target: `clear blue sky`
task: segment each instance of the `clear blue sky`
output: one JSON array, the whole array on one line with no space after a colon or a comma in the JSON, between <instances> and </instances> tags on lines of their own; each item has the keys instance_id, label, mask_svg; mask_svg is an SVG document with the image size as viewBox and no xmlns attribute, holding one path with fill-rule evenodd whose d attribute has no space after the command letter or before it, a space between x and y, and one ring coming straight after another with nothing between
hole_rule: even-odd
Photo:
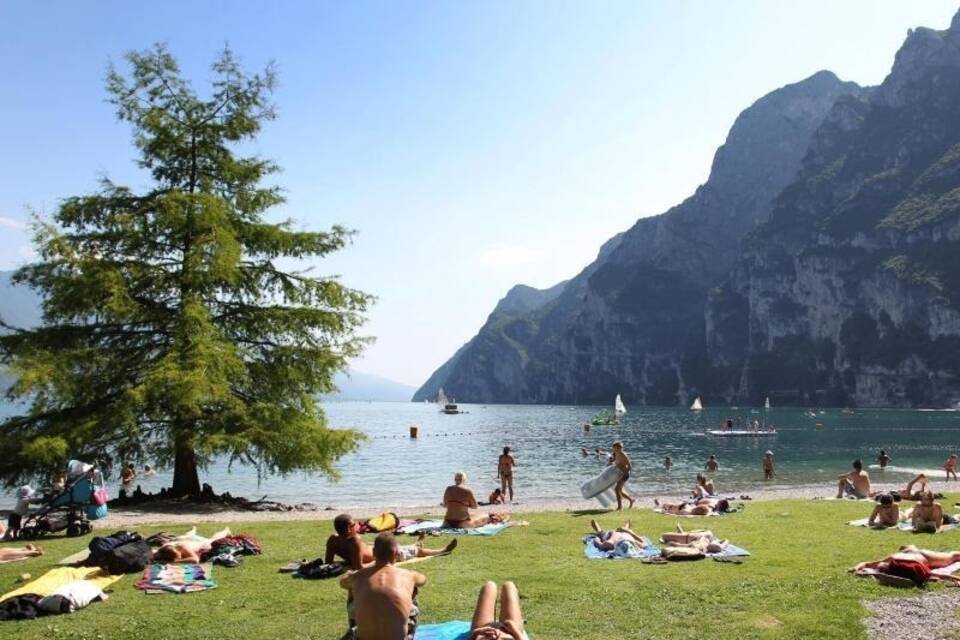
<instances>
[{"instance_id":1,"label":"clear blue sky","mask_svg":"<svg viewBox=\"0 0 960 640\"><path fill-rule=\"evenodd\" d=\"M947 27L957 2L892 0L776 2L766 0L575 2L165 2L0 2L0 268L12 268L29 257L28 211L53 212L60 197L90 192L101 174L137 187L146 181L133 167L128 127L117 123L102 86L106 66L127 51L166 41L196 85L204 88L212 58L227 41L251 69L276 60L282 82L275 96L279 117L256 143L259 151L285 167L278 179L288 192L289 204L275 213L313 229L340 222L359 231L353 247L318 265L318 273L340 273L347 283L379 296L364 332L378 339L355 368L417 385L477 331L499 298L516 282L544 287L576 274L594 255L602 242L643 216L659 213L686 197L706 178L712 156L738 113L766 92L825 68L864 85L882 81L909 27Z\"/></svg>"}]
</instances>

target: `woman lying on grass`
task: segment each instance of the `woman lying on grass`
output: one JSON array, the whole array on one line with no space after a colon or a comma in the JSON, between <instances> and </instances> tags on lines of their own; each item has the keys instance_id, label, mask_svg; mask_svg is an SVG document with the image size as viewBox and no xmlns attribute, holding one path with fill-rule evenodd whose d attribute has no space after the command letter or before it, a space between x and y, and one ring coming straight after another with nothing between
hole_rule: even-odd
<instances>
[{"instance_id":1,"label":"woman lying on grass","mask_svg":"<svg viewBox=\"0 0 960 640\"><path fill-rule=\"evenodd\" d=\"M711 512L722 513L726 513L731 511L729 501L725 499L711 498L701 498L691 502L685 501L677 503L662 503L656 499L654 501L655 505L665 513L677 515L702 516L708 516Z\"/></svg>"},{"instance_id":2,"label":"woman lying on grass","mask_svg":"<svg viewBox=\"0 0 960 640\"><path fill-rule=\"evenodd\" d=\"M913 545L905 545L900 547L899 551L881 560L859 563L848 570L859 574L882 573L910 579L919 585L929 581L949 580L956 586L960 585L960 578L951 575L943 576L933 574L932 570L949 566L960 561L960 551L942 552L920 549Z\"/></svg>"},{"instance_id":3,"label":"woman lying on grass","mask_svg":"<svg viewBox=\"0 0 960 640\"><path fill-rule=\"evenodd\" d=\"M42 549L31 544L27 544L22 548L0 548L0 562L8 562L33 557L40 556L44 553Z\"/></svg>"}]
</instances>

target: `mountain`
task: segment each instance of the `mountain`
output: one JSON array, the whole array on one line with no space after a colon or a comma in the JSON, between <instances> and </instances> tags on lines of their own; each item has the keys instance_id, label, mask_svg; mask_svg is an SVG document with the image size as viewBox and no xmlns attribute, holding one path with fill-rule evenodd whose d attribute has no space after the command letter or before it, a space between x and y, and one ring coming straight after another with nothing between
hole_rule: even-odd
<instances>
[{"instance_id":1,"label":"mountain","mask_svg":"<svg viewBox=\"0 0 960 640\"><path fill-rule=\"evenodd\" d=\"M896 57L892 71L877 89L839 99L812 140L798 179L777 198L771 218L748 237L728 280L711 293L706 309L707 361L735 375L713 377L708 393L756 401L768 393L790 402L870 406L948 406L960 399L960 126L960 13L945 32L922 28L911 31Z\"/></svg>"},{"instance_id":2,"label":"mountain","mask_svg":"<svg viewBox=\"0 0 960 640\"><path fill-rule=\"evenodd\" d=\"M338 373L335 377L335 383L339 391L326 397L329 401L387 401L404 402L409 401L415 390L413 386L407 385L375 375L356 371L351 371L347 373Z\"/></svg>"},{"instance_id":3,"label":"mountain","mask_svg":"<svg viewBox=\"0 0 960 640\"><path fill-rule=\"evenodd\" d=\"M457 399L468 402L564 403L609 403L618 392L628 404L672 404L686 399L686 377L701 375L705 348L705 306L708 292L728 275L738 257L740 240L769 217L774 198L796 178L811 138L839 97L858 97L863 90L854 83L840 81L830 72L822 71L805 80L777 89L754 103L737 117L723 146L716 151L709 178L689 199L660 215L643 219L605 244L596 260L571 280L534 295L529 287L515 288L497 305L476 337L469 341L417 391L414 400L432 397L440 386Z\"/></svg>"}]
</instances>

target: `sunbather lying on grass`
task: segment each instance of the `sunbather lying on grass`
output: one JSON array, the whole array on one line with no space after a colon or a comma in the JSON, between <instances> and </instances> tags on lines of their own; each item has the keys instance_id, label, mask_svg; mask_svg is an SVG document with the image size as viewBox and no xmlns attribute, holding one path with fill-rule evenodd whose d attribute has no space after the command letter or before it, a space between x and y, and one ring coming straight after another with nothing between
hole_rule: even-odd
<instances>
[{"instance_id":1,"label":"sunbather lying on grass","mask_svg":"<svg viewBox=\"0 0 960 640\"><path fill-rule=\"evenodd\" d=\"M7 562L43 555L43 549L32 544L28 544L21 548L0 548L0 562Z\"/></svg>"},{"instance_id":2,"label":"sunbather lying on grass","mask_svg":"<svg viewBox=\"0 0 960 640\"><path fill-rule=\"evenodd\" d=\"M527 637L524 629L518 590L513 582L504 582L500 595L500 618L496 619L497 584L489 580L483 586L480 592L471 625L470 640L525 640Z\"/></svg>"},{"instance_id":3,"label":"sunbather lying on grass","mask_svg":"<svg viewBox=\"0 0 960 640\"><path fill-rule=\"evenodd\" d=\"M725 499L713 498L701 498L690 502L686 501L675 503L662 503L656 499L654 501L655 505L659 507L663 512L678 515L706 516L713 512L724 513L730 510L729 502Z\"/></svg>"},{"instance_id":4,"label":"sunbather lying on grass","mask_svg":"<svg viewBox=\"0 0 960 640\"><path fill-rule=\"evenodd\" d=\"M596 535L594 539L594 545L599 549L607 551L614 550L619 542L626 540L636 545L640 548L648 546L641 537L631 530L629 521L627 521L620 527L615 530L603 530L596 520L591 520L590 524L593 531Z\"/></svg>"},{"instance_id":5,"label":"sunbather lying on grass","mask_svg":"<svg viewBox=\"0 0 960 640\"><path fill-rule=\"evenodd\" d=\"M325 563L330 564L339 556L351 569L357 570L374 563L374 553L372 548L366 544L358 533L358 523L348 514L340 514L333 521L336 534L329 537L326 544ZM398 552L397 563L420 557L429 557L448 554L456 548L458 540L454 539L445 548L438 550L423 549L421 541L414 544L398 546Z\"/></svg>"},{"instance_id":6,"label":"sunbather lying on grass","mask_svg":"<svg viewBox=\"0 0 960 640\"><path fill-rule=\"evenodd\" d=\"M661 542L673 547L688 547L697 549L704 553L719 553L729 545L728 541L717 539L715 535L709 530L704 530L685 532L678 525L679 532L668 532L661 535Z\"/></svg>"},{"instance_id":7,"label":"sunbather lying on grass","mask_svg":"<svg viewBox=\"0 0 960 640\"><path fill-rule=\"evenodd\" d=\"M924 581L946 579L960 584L960 578L953 576L940 576L930 573L930 570L946 567L960 561L960 551L942 552L920 549L914 545L905 545L900 547L899 551L881 560L858 563L848 571L859 573L869 570L874 570L885 573L911 578L919 582L922 577Z\"/></svg>"},{"instance_id":8,"label":"sunbather lying on grass","mask_svg":"<svg viewBox=\"0 0 960 640\"><path fill-rule=\"evenodd\" d=\"M154 561L167 563L184 562L190 562L197 563L201 561L201 557L212 548L212 543L231 534L230 528L225 528L208 538L196 534L196 526L173 541L163 545L152 554Z\"/></svg>"}]
</instances>

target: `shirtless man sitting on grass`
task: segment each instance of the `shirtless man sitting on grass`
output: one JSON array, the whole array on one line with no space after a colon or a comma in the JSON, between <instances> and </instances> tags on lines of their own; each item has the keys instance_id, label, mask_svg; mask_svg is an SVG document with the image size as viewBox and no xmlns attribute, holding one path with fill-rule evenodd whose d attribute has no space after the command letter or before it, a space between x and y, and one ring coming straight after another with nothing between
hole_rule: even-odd
<instances>
[{"instance_id":1,"label":"shirtless man sitting on grass","mask_svg":"<svg viewBox=\"0 0 960 640\"><path fill-rule=\"evenodd\" d=\"M336 534L329 537L326 544L324 563L330 564L339 556L350 569L356 570L373 565L375 561L374 550L366 544L357 531L358 523L348 514L340 514L334 520L334 527ZM450 554L457 546L457 541L455 537L447 546L440 550L423 549L421 541L415 544L398 546L397 562L402 562L421 557L429 557Z\"/></svg>"},{"instance_id":2,"label":"shirtless man sitting on grass","mask_svg":"<svg viewBox=\"0 0 960 640\"><path fill-rule=\"evenodd\" d=\"M598 549L605 550L614 550L619 543L625 540L630 542L641 548L648 546L639 535L632 531L629 520L615 530L603 530L596 520L591 520L590 524L591 528L596 535L594 540L594 544Z\"/></svg>"},{"instance_id":3,"label":"shirtless man sitting on grass","mask_svg":"<svg viewBox=\"0 0 960 640\"><path fill-rule=\"evenodd\" d=\"M419 611L414 601L416 590L427 582L427 578L420 573L396 567L394 563L400 550L393 535L389 533L380 533L376 538L373 547L374 563L355 572L348 573L340 579L340 586L348 591L348 610L350 614L352 638L356 640L412 640L415 635Z\"/></svg>"},{"instance_id":4,"label":"shirtless man sitting on grass","mask_svg":"<svg viewBox=\"0 0 960 640\"><path fill-rule=\"evenodd\" d=\"M928 491L921 494L919 503L909 511L909 517L914 531L919 532L936 533L944 523L944 517L942 507L934 501L933 494Z\"/></svg>"},{"instance_id":5,"label":"shirtless man sitting on grass","mask_svg":"<svg viewBox=\"0 0 960 640\"><path fill-rule=\"evenodd\" d=\"M869 475L862 467L862 461L858 459L852 462L853 470L838 477L838 492L836 497L839 499L847 495L859 498L867 498L874 495L871 485Z\"/></svg>"}]
</instances>

